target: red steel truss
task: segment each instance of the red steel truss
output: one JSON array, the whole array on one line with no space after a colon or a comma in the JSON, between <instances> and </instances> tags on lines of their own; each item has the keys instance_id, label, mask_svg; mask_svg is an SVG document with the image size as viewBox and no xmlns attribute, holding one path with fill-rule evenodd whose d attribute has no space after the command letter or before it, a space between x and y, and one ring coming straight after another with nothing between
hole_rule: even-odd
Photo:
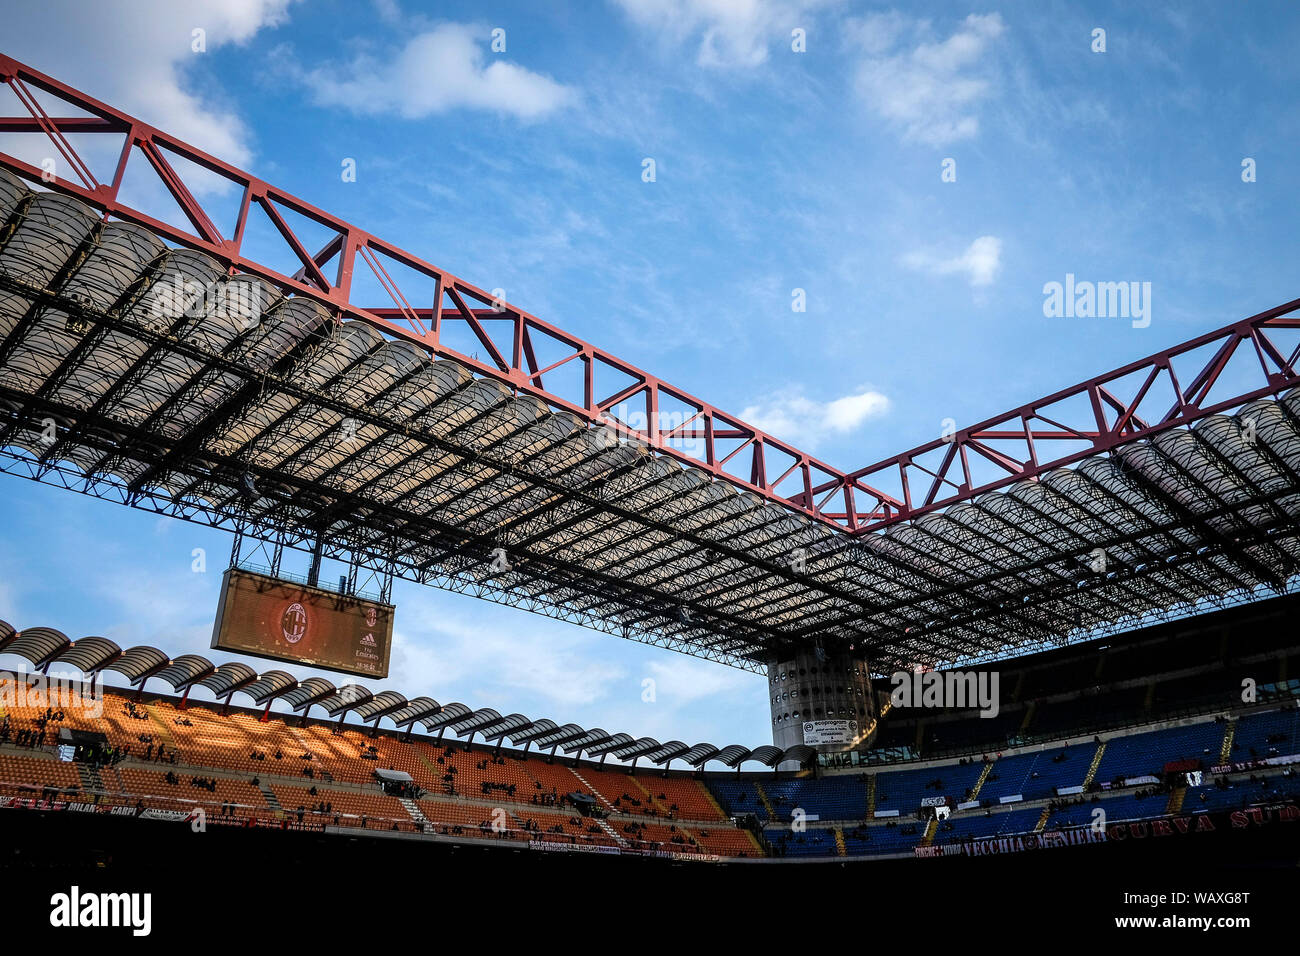
<instances>
[{"instance_id":1,"label":"red steel truss","mask_svg":"<svg viewBox=\"0 0 1300 956\"><path fill-rule=\"evenodd\" d=\"M592 423L599 423L728 482L851 533L865 533L939 509L1043 472L1300 384L1296 369L1300 347L1289 350L1277 341L1279 331L1300 329L1299 299L1188 342L855 472L844 473L735 417L411 254L119 110L0 54L0 84L12 92L28 115L0 117L0 132L34 134L57 153L72 179L0 150L0 167L90 203L108 218L137 223L174 242L207 253L232 271L254 274L292 294L310 296L340 318L358 319L459 363ZM186 180L186 163L220 177L240 191L238 214L231 237L225 236ZM121 200L127 174L149 174L176 203L190 227L176 226ZM299 268L290 276L247 255L244 241L256 206ZM122 143L111 182L101 184L69 138L88 134L119 137ZM359 260L392 300L381 307L356 304L352 286ZM314 255L293 221L297 216L324 229L330 237ZM451 346L451 329L470 335L485 358ZM32 90L40 92L81 115L52 115ZM1247 356L1246 377L1224 375L1236 357Z\"/></svg>"},{"instance_id":2,"label":"red steel truss","mask_svg":"<svg viewBox=\"0 0 1300 956\"><path fill-rule=\"evenodd\" d=\"M1300 384L1300 341L1287 330L1300 330L1300 299L1296 299L1002 414L849 474L846 479L856 488L863 483L897 482L902 505L898 514L879 519L861 514L849 522L852 530L864 531L928 513L1152 435L1236 408L1263 396L1279 394ZM813 497L834 491L834 482L814 486Z\"/></svg>"}]
</instances>

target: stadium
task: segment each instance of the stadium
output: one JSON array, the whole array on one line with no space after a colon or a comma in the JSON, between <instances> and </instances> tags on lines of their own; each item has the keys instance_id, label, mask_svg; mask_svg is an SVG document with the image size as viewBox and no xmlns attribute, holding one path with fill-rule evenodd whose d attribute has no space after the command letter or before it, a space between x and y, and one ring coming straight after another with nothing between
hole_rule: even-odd
<instances>
[{"instance_id":1,"label":"stadium","mask_svg":"<svg viewBox=\"0 0 1300 956\"><path fill-rule=\"evenodd\" d=\"M57 602L0 627L0 880L43 924L53 892L152 892L156 929L222 913L181 903L176 894L214 892L262 868L282 887L362 886L378 925L433 890L530 905L547 885L576 913L612 905L627 921L683 925L780 899L785 922L854 918L865 904L985 921L1014 885L1019 908L996 915L1027 925L1057 905L1095 904L1089 934L1140 908L1116 893L1227 893L1213 913L1260 928L1285 909L1300 855L1300 299L1250 313L1008 410L979 406L974 421L861 469L843 470L556 325L83 90L1 53L0 189L0 488L37 483L109 514L112 504L207 529L229 545L208 652L71 631ZM587 726L503 700L458 700L391 667L395 623L405 621L394 585L432 588L555 620L764 681L771 723L746 740L655 739L631 725ZM124 186L144 175L183 215L166 219L142 207ZM193 178L222 180L238 211L228 231ZM274 257L250 240L256 219L282 247ZM7 533L4 550L18 556L44 547ZM108 179L90 159L109 149Z\"/></svg>"}]
</instances>

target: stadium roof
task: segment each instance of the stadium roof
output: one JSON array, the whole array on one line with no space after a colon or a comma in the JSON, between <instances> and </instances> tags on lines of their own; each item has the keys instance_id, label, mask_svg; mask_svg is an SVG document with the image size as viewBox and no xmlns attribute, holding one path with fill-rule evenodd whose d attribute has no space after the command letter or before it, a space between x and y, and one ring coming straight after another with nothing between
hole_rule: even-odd
<instances>
[{"instance_id":1,"label":"stadium roof","mask_svg":"<svg viewBox=\"0 0 1300 956\"><path fill-rule=\"evenodd\" d=\"M227 704L237 694L268 710L279 699L304 718L317 706L333 720L343 721L349 712L377 728L384 718L403 731L418 723L441 738L447 730L471 743L476 735L498 744L508 737L513 745L554 751L562 747L565 755L601 757L611 754L622 761L644 759L664 768L677 759L696 769L713 760L733 768L752 760L773 768L793 760L804 766L815 757L815 751L801 744L784 750L766 745L752 750L737 744L721 748L704 741L691 747L677 740L662 744L651 738L636 739L627 734L610 735L598 728L588 731L572 723L560 728L550 719L532 720L518 713L503 717L490 707L476 710L458 702L443 706L425 696L410 701L394 690L372 691L356 683L337 687L319 675L299 681L282 671L269 671L260 678L245 664L237 662L216 666L200 655L190 654L171 659L154 647L134 647L124 651L114 642L102 637L88 637L73 641L55 628L37 627L19 631L0 619L0 654L13 654L46 671L56 663L70 663L92 679L105 670L120 670L141 694L150 678L161 680L187 699L192 686L204 686Z\"/></svg>"},{"instance_id":2,"label":"stadium roof","mask_svg":"<svg viewBox=\"0 0 1300 956\"><path fill-rule=\"evenodd\" d=\"M90 188L60 178L38 193L7 173L0 177L0 470L333 557L755 671L799 649L862 653L879 673L908 665L980 661L1227 600L1245 600L1292 587L1300 560L1295 517L1300 503L1300 400L1297 371L1295 301L850 475L814 483L812 462L802 458L803 492L783 496L758 451L771 438L750 430L741 436L754 456L748 478L724 472L713 433L696 461L672 443L696 432L630 429L590 392L580 406L548 392L523 336L545 324L509 306L516 348L506 367L489 366L439 344L437 329L455 318L474 329L484 350L505 359L483 330L493 315L465 307L481 291L402 253L438 279L431 333L398 291L402 328L382 310L356 308L320 273L325 261L381 250L375 239L241 173L245 197L277 215L268 195L348 236L313 258L293 239L304 270L289 277L250 262L206 220L161 149L236 178L228 166L2 57L0 76L21 98L27 81L101 118L99 122L52 117L24 98L30 117L0 118L2 130L47 135L71 150L62 132L129 131L121 164L140 147L186 211L194 231L188 234L120 203L114 185ZM893 494L853 483L887 473L902 482ZM41 170L2 152L0 165L38 181ZM578 342L588 372L609 358ZM136 675L154 664L143 657L123 663ZM722 413L701 405L707 433ZM824 504L843 492L840 512Z\"/></svg>"}]
</instances>

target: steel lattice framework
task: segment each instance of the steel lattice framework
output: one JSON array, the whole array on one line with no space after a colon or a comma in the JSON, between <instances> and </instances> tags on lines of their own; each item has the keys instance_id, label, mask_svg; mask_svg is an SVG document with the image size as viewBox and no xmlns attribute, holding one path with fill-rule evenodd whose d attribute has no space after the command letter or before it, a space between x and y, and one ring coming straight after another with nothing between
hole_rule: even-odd
<instances>
[{"instance_id":1,"label":"steel lattice framework","mask_svg":"<svg viewBox=\"0 0 1300 956\"><path fill-rule=\"evenodd\" d=\"M3 56L0 79L27 114L0 118L0 131L40 138L77 182L5 152L0 166L28 180L0 179L0 469L126 504L261 537L750 669L808 644L867 655L877 667L991 658L1146 618L1288 589L1297 571L1300 449L1295 301L864 469L843 474L384 241ZM241 195L233 238L226 239L181 174L195 167L234 183ZM188 230L122 202L122 184L142 162L185 214ZM257 209L302 267L292 276L249 259L244 246ZM70 139L88 133L122 140L111 182L100 184ZM358 258L394 300L388 307L359 307L350 300ZM334 235L315 255L302 240L294 216ZM549 391L557 371L580 368L578 395ZM448 345L452 325L468 332L487 361ZM435 308L413 307L410 279L427 279ZM657 426L669 401L687 409L673 429ZM41 99L52 98L82 115L52 115ZM596 373L622 375L622 384L603 393ZM643 428L624 412L632 400L645 407Z\"/></svg>"}]
</instances>

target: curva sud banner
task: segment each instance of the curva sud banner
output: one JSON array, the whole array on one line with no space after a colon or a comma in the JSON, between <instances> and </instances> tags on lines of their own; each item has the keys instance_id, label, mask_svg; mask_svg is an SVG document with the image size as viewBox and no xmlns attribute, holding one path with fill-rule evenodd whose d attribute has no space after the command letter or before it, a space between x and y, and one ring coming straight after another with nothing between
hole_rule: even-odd
<instances>
[{"instance_id":1,"label":"curva sud banner","mask_svg":"<svg viewBox=\"0 0 1300 956\"><path fill-rule=\"evenodd\" d=\"M1224 812L1184 814L1175 817L1130 821L1110 824L1103 830L1082 827L1031 834L997 837L915 848L917 857L972 856L999 855L1065 846L1154 840L1300 823L1300 807L1292 803L1275 803L1244 809Z\"/></svg>"}]
</instances>

